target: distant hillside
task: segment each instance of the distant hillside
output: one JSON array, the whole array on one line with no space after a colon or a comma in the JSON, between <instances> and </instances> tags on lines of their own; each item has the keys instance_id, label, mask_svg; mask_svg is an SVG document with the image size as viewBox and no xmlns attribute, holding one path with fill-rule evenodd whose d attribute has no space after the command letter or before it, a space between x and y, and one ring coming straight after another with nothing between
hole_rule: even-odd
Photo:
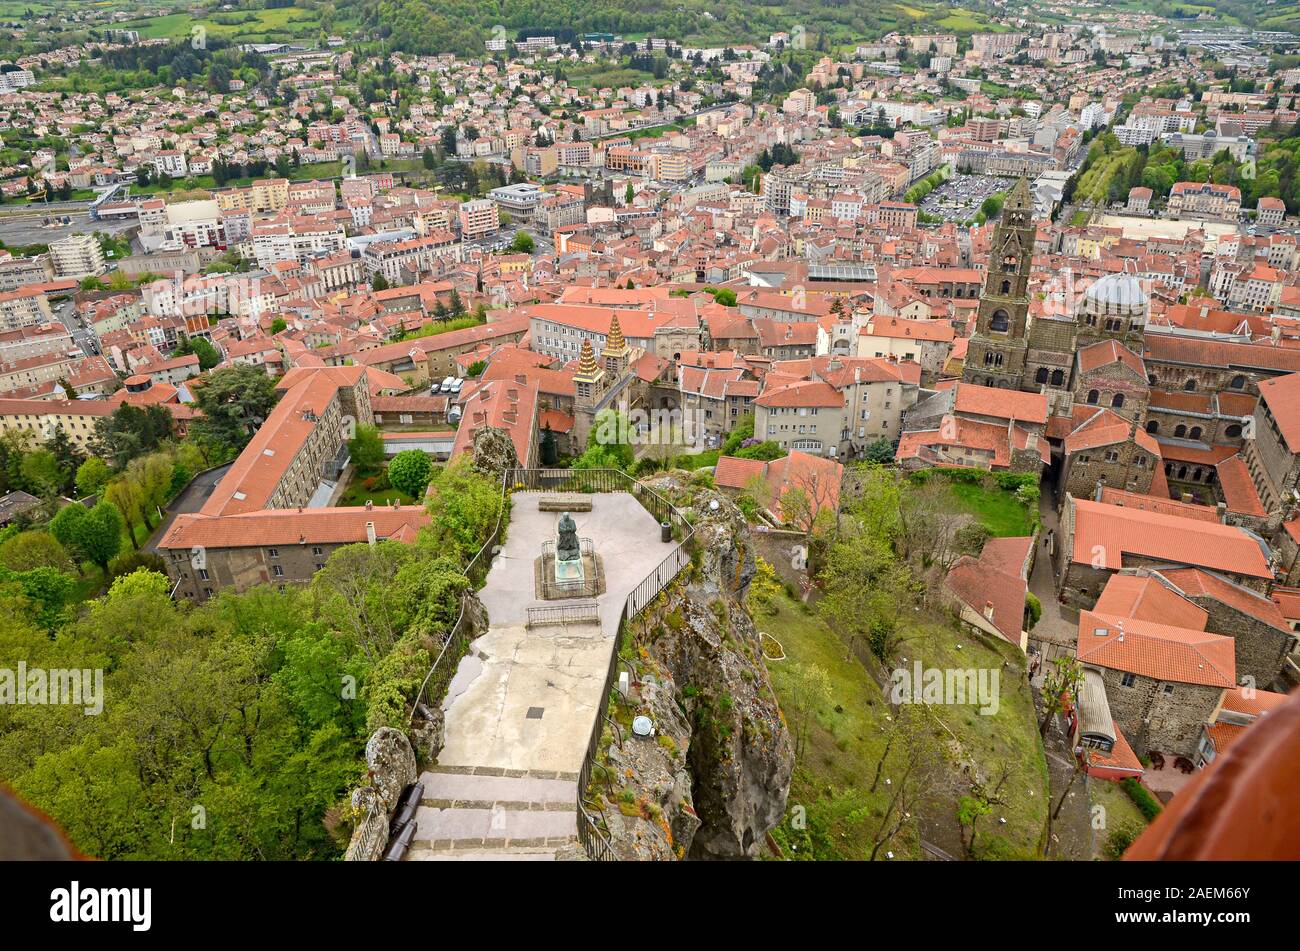
<instances>
[{"instance_id":1,"label":"distant hillside","mask_svg":"<svg viewBox=\"0 0 1300 951\"><path fill-rule=\"evenodd\" d=\"M480 53L494 26L502 25L511 41L528 32L566 37L587 32L611 32L633 40L649 35L697 44L719 45L766 41L770 33L804 26L812 48L825 36L827 44L848 43L898 29L921 33L928 29L967 32L986 28L987 21L979 11L984 0L965 4L964 9L922 0L865 4L860 0L793 0L778 4L757 4L739 0L479 0L336 0L337 9L362 23L363 29L383 36L389 48L424 54L441 52Z\"/></svg>"}]
</instances>

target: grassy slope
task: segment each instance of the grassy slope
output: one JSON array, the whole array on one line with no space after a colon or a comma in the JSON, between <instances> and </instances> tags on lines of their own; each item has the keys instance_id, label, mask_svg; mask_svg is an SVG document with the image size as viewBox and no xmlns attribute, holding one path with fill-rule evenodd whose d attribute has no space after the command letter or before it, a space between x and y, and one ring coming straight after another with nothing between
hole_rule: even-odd
<instances>
[{"instance_id":1,"label":"grassy slope","mask_svg":"<svg viewBox=\"0 0 1300 951\"><path fill-rule=\"evenodd\" d=\"M1099 805L1105 810L1101 815L1104 821L1104 827L1095 831L1095 858L1106 858L1104 851L1109 833L1123 824L1134 823L1143 828L1148 822L1136 805L1118 782L1092 779L1089 783L1090 798L1094 813Z\"/></svg>"},{"instance_id":2,"label":"grassy slope","mask_svg":"<svg viewBox=\"0 0 1300 951\"><path fill-rule=\"evenodd\" d=\"M814 664L827 672L833 690L828 707L818 712L792 783L786 820L774 833L789 858L860 859L869 856L876 821L873 815L886 802L882 791L867 793L884 746L889 709L879 685L856 659L848 658L842 640L818 617L783 596L777 599L776 614L756 617L758 628L776 637L783 644L788 659L768 664L774 686L783 703L789 700L792 664ZM1003 676L999 710L992 716L981 716L972 708L933 707L940 721L954 734L966 757L977 762L985 775L994 774L1004 760L1016 769L1004 790L1007 802L982 822L981 838L1005 838L1002 854L1037 855L1046 816L1047 772L1028 691L1019 687L1020 679L1010 672ZM1009 648L1005 654L983 646L945 626L919 626L901 652L909 664L919 658L926 667L1001 667L1004 657L1014 658L1017 652ZM927 829L941 832L939 846L954 852L957 833L955 810L958 792L948 792L929 808ZM916 828L908 828L890 847L898 858L921 858ZM807 811L807 830L794 829L789 818L800 805Z\"/></svg>"}]
</instances>

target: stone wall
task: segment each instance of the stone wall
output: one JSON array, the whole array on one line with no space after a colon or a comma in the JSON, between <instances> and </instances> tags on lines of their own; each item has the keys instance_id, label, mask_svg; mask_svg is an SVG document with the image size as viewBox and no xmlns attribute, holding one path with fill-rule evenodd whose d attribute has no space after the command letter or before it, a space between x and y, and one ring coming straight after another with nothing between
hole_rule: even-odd
<instances>
[{"instance_id":1,"label":"stone wall","mask_svg":"<svg viewBox=\"0 0 1300 951\"><path fill-rule=\"evenodd\" d=\"M1132 686L1122 686L1123 671L1102 668L1102 674L1112 716L1137 754L1142 755L1151 750L1191 758L1195 755L1202 725L1215 714L1223 695L1223 688L1156 680L1136 675Z\"/></svg>"},{"instance_id":2,"label":"stone wall","mask_svg":"<svg viewBox=\"0 0 1300 951\"><path fill-rule=\"evenodd\" d=\"M1258 688L1267 689L1279 676L1288 654L1296 648L1296 637L1292 632L1281 630L1216 599L1194 596L1191 600L1209 613L1206 630L1233 637L1237 682L1242 684L1243 678L1250 677Z\"/></svg>"}]
</instances>

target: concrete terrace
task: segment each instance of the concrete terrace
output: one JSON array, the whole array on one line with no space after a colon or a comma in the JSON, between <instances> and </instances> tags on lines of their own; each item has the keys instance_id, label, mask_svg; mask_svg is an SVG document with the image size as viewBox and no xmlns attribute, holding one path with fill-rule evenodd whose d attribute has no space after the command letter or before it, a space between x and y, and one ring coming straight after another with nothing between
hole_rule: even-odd
<instances>
[{"instance_id":1,"label":"concrete terrace","mask_svg":"<svg viewBox=\"0 0 1300 951\"><path fill-rule=\"evenodd\" d=\"M594 494L592 512L572 512L580 537L590 537L605 566L606 592L596 598L601 622L526 628L527 608L547 604L534 596L534 564L544 541L555 537L559 514L538 512L539 491L515 493L506 543L496 557L479 596L488 613L489 631L473 643L451 682L444 702L445 742L437 763L421 776L426 791L417 815L418 831L407 860L470 859L552 859L556 848L576 841L577 780L595 722L616 642L618 625L627 595L678 546L660 541L658 522L627 492Z\"/></svg>"}]
</instances>

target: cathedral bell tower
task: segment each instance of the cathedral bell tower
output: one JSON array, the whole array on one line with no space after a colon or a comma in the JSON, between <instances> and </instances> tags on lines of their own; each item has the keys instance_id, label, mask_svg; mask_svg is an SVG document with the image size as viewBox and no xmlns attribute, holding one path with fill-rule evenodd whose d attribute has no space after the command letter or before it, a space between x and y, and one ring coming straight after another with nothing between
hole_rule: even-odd
<instances>
[{"instance_id":1,"label":"cathedral bell tower","mask_svg":"<svg viewBox=\"0 0 1300 951\"><path fill-rule=\"evenodd\" d=\"M990 256L977 316L976 329L970 340L963 371L963 382L1019 390L1024 372L1028 346L1028 284L1032 263L1036 232L1033 220L1033 201L1026 178L1017 181L1005 203L992 239Z\"/></svg>"}]
</instances>

